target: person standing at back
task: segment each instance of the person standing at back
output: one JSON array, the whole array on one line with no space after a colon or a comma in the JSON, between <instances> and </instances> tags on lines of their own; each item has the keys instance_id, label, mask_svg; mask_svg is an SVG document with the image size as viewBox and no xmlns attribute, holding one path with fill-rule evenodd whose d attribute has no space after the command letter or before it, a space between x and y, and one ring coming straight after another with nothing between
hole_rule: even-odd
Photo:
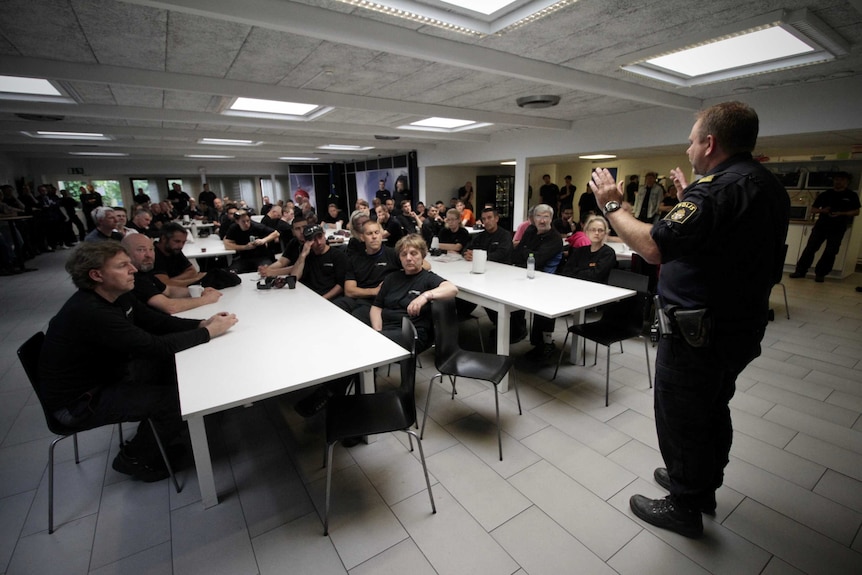
<instances>
[{"instance_id":1,"label":"person standing at back","mask_svg":"<svg viewBox=\"0 0 862 575\"><path fill-rule=\"evenodd\" d=\"M825 281L825 276L831 272L844 235L853 218L860 214L860 201L857 193L849 189L850 174L846 172L837 172L833 177L833 189L821 192L813 202L812 212L820 215L815 223L808 241L797 263L795 272L790 274L790 278L804 278L822 244L826 241L826 247L815 267L815 281L821 283Z\"/></svg>"},{"instance_id":2,"label":"person standing at back","mask_svg":"<svg viewBox=\"0 0 862 575\"><path fill-rule=\"evenodd\" d=\"M596 169L590 185L619 236L649 263L662 265L658 289L671 332L662 334L657 351L654 400L658 442L665 465L653 472L657 483L671 492L667 498L655 500L636 494L629 501L634 515L651 524L692 538L703 535L702 513L716 513L715 491L722 485L733 435L729 404L738 374L758 355L767 323L770 291L783 265L783 253L789 218L789 198L785 189L768 170L752 158L759 128L758 114L749 106L739 102L725 102L699 112L690 134L687 155L698 178L689 186L680 167L670 171L680 202L656 224L645 224L621 207L624 197L623 183L617 184L608 170Z\"/></svg>"}]
</instances>

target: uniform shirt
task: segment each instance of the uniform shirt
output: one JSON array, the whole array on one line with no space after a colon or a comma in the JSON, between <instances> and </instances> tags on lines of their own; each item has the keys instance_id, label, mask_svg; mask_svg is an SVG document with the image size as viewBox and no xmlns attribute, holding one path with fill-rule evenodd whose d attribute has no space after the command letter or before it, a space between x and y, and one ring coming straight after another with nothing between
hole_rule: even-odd
<instances>
[{"instance_id":1,"label":"uniform shirt","mask_svg":"<svg viewBox=\"0 0 862 575\"><path fill-rule=\"evenodd\" d=\"M427 270L422 269L418 274L408 275L402 271L387 275L373 305L382 309L382 317L384 328L400 328L403 317L408 317L407 306L417 297L424 292L438 287L444 280L439 276ZM417 333L424 344L430 343L429 336L433 331L433 323L431 315L431 305L425 304L422 308L418 316L410 316L411 321L417 329Z\"/></svg>"},{"instance_id":2,"label":"uniform shirt","mask_svg":"<svg viewBox=\"0 0 862 575\"><path fill-rule=\"evenodd\" d=\"M560 191L558 185L551 183L547 184L543 184L540 188L539 193L543 203L548 205L556 211Z\"/></svg>"},{"instance_id":3,"label":"uniform shirt","mask_svg":"<svg viewBox=\"0 0 862 575\"><path fill-rule=\"evenodd\" d=\"M421 234L427 245L430 246L434 237L438 235L439 231L444 225L442 221L432 220L429 216L423 223L421 227Z\"/></svg>"},{"instance_id":4,"label":"uniform shirt","mask_svg":"<svg viewBox=\"0 0 862 575\"><path fill-rule=\"evenodd\" d=\"M739 154L729 159L686 188L682 201L653 226L651 234L660 251L662 267L658 290L666 303L684 308L710 308L718 331L761 329L766 324L769 294L778 270L783 268L783 253L789 218L789 195L773 175L748 154Z\"/></svg>"},{"instance_id":5,"label":"uniform shirt","mask_svg":"<svg viewBox=\"0 0 862 575\"><path fill-rule=\"evenodd\" d=\"M147 359L155 361L172 360L175 353L209 341L209 332L200 326L200 320L176 318L153 309L142 303L130 293L121 295L115 302L109 302L93 291L79 290L70 297L55 317L50 321L39 363L39 372L44 394L45 405L52 412L71 404L85 392L116 383L129 375L130 362L134 359Z\"/></svg>"},{"instance_id":6,"label":"uniform shirt","mask_svg":"<svg viewBox=\"0 0 862 575\"><path fill-rule=\"evenodd\" d=\"M238 245L247 245L250 241L250 237L254 236L258 239L264 238L271 234L274 230L262 224L252 221L248 230L242 230L238 223L234 223L229 229L224 239L232 240ZM270 249L264 245L260 245L253 250L243 251L238 251L233 258L248 259L264 259L270 256Z\"/></svg>"},{"instance_id":7,"label":"uniform shirt","mask_svg":"<svg viewBox=\"0 0 862 575\"><path fill-rule=\"evenodd\" d=\"M604 245L594 253L589 245L572 250L568 259L560 274L569 277L599 283L607 283L611 270L617 266L616 253L612 248Z\"/></svg>"},{"instance_id":8,"label":"uniform shirt","mask_svg":"<svg viewBox=\"0 0 862 575\"><path fill-rule=\"evenodd\" d=\"M164 274L171 278L178 276L192 265L189 260L181 251L171 255L165 255L156 245L154 267L152 271L155 274Z\"/></svg>"},{"instance_id":9,"label":"uniform shirt","mask_svg":"<svg viewBox=\"0 0 862 575\"><path fill-rule=\"evenodd\" d=\"M860 208L860 201L856 192L847 189L843 191L829 190L820 193L814 201L812 205L816 208L830 207L832 212L843 212L852 211ZM831 231L844 231L852 220L853 216L831 216L827 214L820 214L815 224L815 228Z\"/></svg>"},{"instance_id":10,"label":"uniform shirt","mask_svg":"<svg viewBox=\"0 0 862 575\"><path fill-rule=\"evenodd\" d=\"M142 303L146 303L154 296L163 294L166 289L166 285L155 276L153 271L147 272L138 271L135 275L135 285L132 292L137 299Z\"/></svg>"},{"instance_id":11,"label":"uniform shirt","mask_svg":"<svg viewBox=\"0 0 862 575\"><path fill-rule=\"evenodd\" d=\"M405 231L398 220L391 214L385 225L381 223L382 230L389 232L389 236L385 241L386 245L394 248L395 245L399 239L405 235Z\"/></svg>"},{"instance_id":12,"label":"uniform shirt","mask_svg":"<svg viewBox=\"0 0 862 575\"><path fill-rule=\"evenodd\" d=\"M366 289L378 286L388 274L401 269L401 262L394 249L383 245L378 253L370 255L365 252L355 254L349 258L344 280L356 281L358 288Z\"/></svg>"},{"instance_id":13,"label":"uniform shirt","mask_svg":"<svg viewBox=\"0 0 862 575\"><path fill-rule=\"evenodd\" d=\"M291 265L296 263L302 250L304 243L294 237L287 243L287 246L281 256L288 260Z\"/></svg>"},{"instance_id":14,"label":"uniform shirt","mask_svg":"<svg viewBox=\"0 0 862 575\"><path fill-rule=\"evenodd\" d=\"M488 256L487 260L502 263L509 263L511 254L513 248L512 235L508 230L498 227L496 231L492 234L486 230L474 236L471 241L470 248L474 250L478 249L485 250Z\"/></svg>"},{"instance_id":15,"label":"uniform shirt","mask_svg":"<svg viewBox=\"0 0 862 575\"><path fill-rule=\"evenodd\" d=\"M462 250L467 248L470 243L470 234L465 228L461 227L454 232L449 229L450 228L443 226L438 233L438 237L441 244L461 244Z\"/></svg>"},{"instance_id":16,"label":"uniform shirt","mask_svg":"<svg viewBox=\"0 0 862 575\"><path fill-rule=\"evenodd\" d=\"M343 286L347 265L347 258L341 249L330 248L323 254L318 256L312 250L306 257L304 267L300 281L305 285L320 295L326 294L337 285Z\"/></svg>"}]
</instances>

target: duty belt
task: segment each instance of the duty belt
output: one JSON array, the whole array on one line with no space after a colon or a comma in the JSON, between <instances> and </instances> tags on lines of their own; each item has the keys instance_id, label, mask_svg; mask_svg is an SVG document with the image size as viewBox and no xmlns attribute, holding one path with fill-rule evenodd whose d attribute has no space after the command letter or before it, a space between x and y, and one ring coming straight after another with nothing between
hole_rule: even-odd
<instances>
[{"instance_id":1,"label":"duty belt","mask_svg":"<svg viewBox=\"0 0 862 575\"><path fill-rule=\"evenodd\" d=\"M663 306L660 296L656 295L654 299L656 308L656 322L661 337L671 337L675 335L681 338L692 347L698 348L707 347L710 343L713 327L712 317L708 308L684 309L677 306Z\"/></svg>"}]
</instances>

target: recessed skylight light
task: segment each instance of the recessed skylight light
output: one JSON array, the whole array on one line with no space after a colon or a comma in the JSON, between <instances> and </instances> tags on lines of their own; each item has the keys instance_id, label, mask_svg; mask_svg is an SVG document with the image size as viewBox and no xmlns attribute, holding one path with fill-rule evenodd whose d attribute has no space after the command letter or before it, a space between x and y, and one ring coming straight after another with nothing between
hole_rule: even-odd
<instances>
[{"instance_id":1,"label":"recessed skylight light","mask_svg":"<svg viewBox=\"0 0 862 575\"><path fill-rule=\"evenodd\" d=\"M596 160L613 159L617 157L616 155L606 154L593 154L589 155L583 155L579 156L580 159L589 160Z\"/></svg>"},{"instance_id":2,"label":"recessed skylight light","mask_svg":"<svg viewBox=\"0 0 862 575\"><path fill-rule=\"evenodd\" d=\"M471 120L467 120L437 117L429 117L429 118L411 123L407 125L398 126L399 129L445 132L457 132L492 125L488 123L479 123Z\"/></svg>"},{"instance_id":3,"label":"recessed skylight light","mask_svg":"<svg viewBox=\"0 0 862 575\"><path fill-rule=\"evenodd\" d=\"M49 96L62 96L61 92L50 82L46 79L21 77L0 75L0 92Z\"/></svg>"},{"instance_id":4,"label":"recessed skylight light","mask_svg":"<svg viewBox=\"0 0 862 575\"><path fill-rule=\"evenodd\" d=\"M258 145L262 142L252 140L244 139L211 138L202 138L197 142L201 144L220 145L252 146Z\"/></svg>"},{"instance_id":5,"label":"recessed skylight light","mask_svg":"<svg viewBox=\"0 0 862 575\"><path fill-rule=\"evenodd\" d=\"M271 100L258 99L242 97L238 97L230 107L230 110L252 112L259 112L273 114L300 116L306 115L319 107L318 105Z\"/></svg>"},{"instance_id":6,"label":"recessed skylight light","mask_svg":"<svg viewBox=\"0 0 862 575\"><path fill-rule=\"evenodd\" d=\"M298 157L300 156L293 157L288 156L284 157L279 157L278 160L293 161L317 161L320 159L317 157Z\"/></svg>"},{"instance_id":7,"label":"recessed skylight light","mask_svg":"<svg viewBox=\"0 0 862 575\"><path fill-rule=\"evenodd\" d=\"M813 15L803 9L789 14L779 11L729 27L711 30L714 36L707 38L686 37L664 47L660 54L641 52L636 54L634 63L621 67L625 70L681 86L691 86L786 69L830 60L849 52L849 44Z\"/></svg>"},{"instance_id":8,"label":"recessed skylight light","mask_svg":"<svg viewBox=\"0 0 862 575\"><path fill-rule=\"evenodd\" d=\"M440 0L445 4L460 7L464 9L481 13L487 15L489 15L509 5L516 3L516 0Z\"/></svg>"},{"instance_id":9,"label":"recessed skylight light","mask_svg":"<svg viewBox=\"0 0 862 575\"><path fill-rule=\"evenodd\" d=\"M318 149L324 150L345 151L365 151L370 150L375 148L368 146L350 145L328 144L329 145L318 146Z\"/></svg>"},{"instance_id":10,"label":"recessed skylight light","mask_svg":"<svg viewBox=\"0 0 862 575\"><path fill-rule=\"evenodd\" d=\"M218 155L196 154L187 154L183 156L187 158L204 159L230 159L235 158L235 156L227 155Z\"/></svg>"},{"instance_id":11,"label":"recessed skylight light","mask_svg":"<svg viewBox=\"0 0 862 575\"><path fill-rule=\"evenodd\" d=\"M95 141L102 141L111 140L112 138L101 133L74 132L68 131L35 131L37 132L22 131L21 133L33 138L44 139L84 140Z\"/></svg>"},{"instance_id":12,"label":"recessed skylight light","mask_svg":"<svg viewBox=\"0 0 862 575\"><path fill-rule=\"evenodd\" d=\"M69 152L70 155L83 156L109 157L126 157L130 155L128 153L110 152Z\"/></svg>"}]
</instances>

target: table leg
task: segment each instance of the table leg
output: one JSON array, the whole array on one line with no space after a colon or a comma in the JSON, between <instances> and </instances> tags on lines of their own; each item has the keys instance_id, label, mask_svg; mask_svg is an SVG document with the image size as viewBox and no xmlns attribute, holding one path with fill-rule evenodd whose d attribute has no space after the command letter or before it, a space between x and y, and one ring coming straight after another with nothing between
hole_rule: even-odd
<instances>
[{"instance_id":1,"label":"table leg","mask_svg":"<svg viewBox=\"0 0 862 575\"><path fill-rule=\"evenodd\" d=\"M511 325L510 318L511 310L506 306L501 306L498 310L497 331L497 354L507 356L509 355L510 348L509 337ZM504 393L508 391L509 376L507 375L500 381L499 388L500 393Z\"/></svg>"},{"instance_id":2,"label":"table leg","mask_svg":"<svg viewBox=\"0 0 862 575\"><path fill-rule=\"evenodd\" d=\"M218 498L215 483L211 458L206 433L203 416L190 417L187 421L192 445L201 496L204 507L209 508L218 504Z\"/></svg>"},{"instance_id":3,"label":"table leg","mask_svg":"<svg viewBox=\"0 0 862 575\"><path fill-rule=\"evenodd\" d=\"M574 365L578 365L580 356L582 355L581 351L581 346L579 341L580 337L572 333L570 353L570 362ZM576 326L585 322L585 310L581 310L574 314L573 316Z\"/></svg>"},{"instance_id":4,"label":"table leg","mask_svg":"<svg viewBox=\"0 0 862 575\"><path fill-rule=\"evenodd\" d=\"M360 377L360 389L356 391L365 394L370 394L375 392L374 373L374 369L361 372ZM364 437L365 442L369 444L376 442L378 436L374 435Z\"/></svg>"}]
</instances>

